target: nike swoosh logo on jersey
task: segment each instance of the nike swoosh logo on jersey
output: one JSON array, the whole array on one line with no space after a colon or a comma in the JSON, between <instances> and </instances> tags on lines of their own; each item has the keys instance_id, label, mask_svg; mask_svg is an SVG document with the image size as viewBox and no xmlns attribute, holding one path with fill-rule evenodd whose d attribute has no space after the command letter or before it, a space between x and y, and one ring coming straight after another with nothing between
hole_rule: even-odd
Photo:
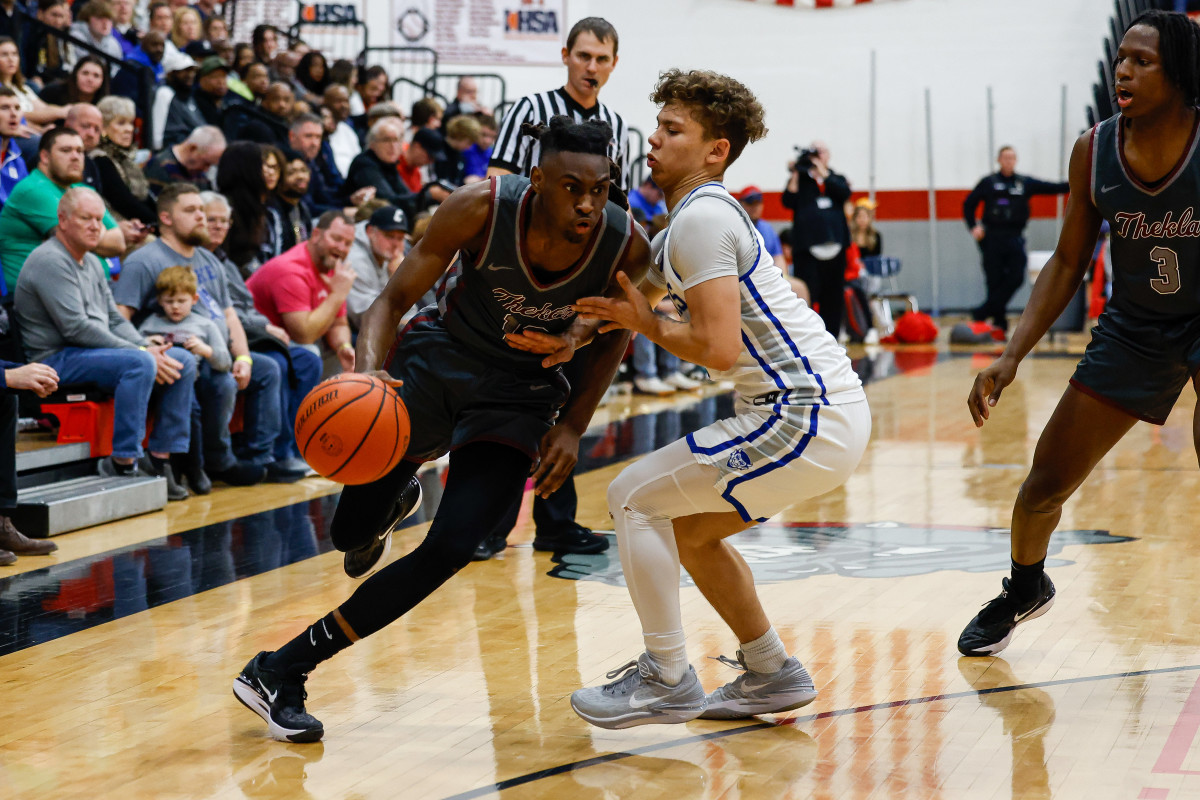
<instances>
[{"instance_id":1,"label":"nike swoosh logo on jersey","mask_svg":"<svg viewBox=\"0 0 1200 800\"><path fill-rule=\"evenodd\" d=\"M278 692L278 690L275 692L269 692L260 679L259 682L259 687L261 691L267 698L270 703L274 702Z\"/></svg>"},{"instance_id":2,"label":"nike swoosh logo on jersey","mask_svg":"<svg viewBox=\"0 0 1200 800\"><path fill-rule=\"evenodd\" d=\"M489 264L486 268L490 271L496 271L514 269L510 266L502 265Z\"/></svg>"},{"instance_id":3,"label":"nike swoosh logo on jersey","mask_svg":"<svg viewBox=\"0 0 1200 800\"><path fill-rule=\"evenodd\" d=\"M1113 184L1115 185L1106 186L1102 187L1100 191L1103 193L1105 193L1114 189L1118 188L1121 184Z\"/></svg>"},{"instance_id":4,"label":"nike swoosh logo on jersey","mask_svg":"<svg viewBox=\"0 0 1200 800\"><path fill-rule=\"evenodd\" d=\"M530 386L531 391L538 391L549 388L549 384L538 384Z\"/></svg>"}]
</instances>

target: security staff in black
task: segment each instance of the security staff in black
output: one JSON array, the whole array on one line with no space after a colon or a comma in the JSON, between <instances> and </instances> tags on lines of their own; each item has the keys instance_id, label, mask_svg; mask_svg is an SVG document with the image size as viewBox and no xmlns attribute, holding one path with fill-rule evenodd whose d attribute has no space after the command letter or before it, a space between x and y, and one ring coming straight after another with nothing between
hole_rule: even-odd
<instances>
[{"instance_id":1,"label":"security staff in black","mask_svg":"<svg viewBox=\"0 0 1200 800\"><path fill-rule=\"evenodd\" d=\"M984 303L971 312L976 322L991 319L998 328L1004 331L1008 329L1006 310L1008 303L1024 282L1027 266L1027 257L1023 232L1030 216L1029 196L1046 194L1066 194L1070 188L1068 183L1047 182L1014 173L1017 159L1014 148L1005 146L998 153L999 171L982 179L969 194L963 204L963 216L968 228L980 247L987 294ZM976 213L981 202L985 205L982 217L977 223Z\"/></svg>"},{"instance_id":2,"label":"security staff in black","mask_svg":"<svg viewBox=\"0 0 1200 800\"><path fill-rule=\"evenodd\" d=\"M344 488L329 531L333 544L345 553L345 572L355 578L370 576L347 601L274 653L259 653L233 684L238 698L267 721L272 735L284 741L317 741L323 733L320 723L303 710L303 681L315 665L402 616L468 563L481 540L503 523L532 471L537 494L550 494L576 464L578 443L625 350L629 336L602 334L574 357L586 361L585 382L569 387L559 365L590 339L598 324L577 320L571 304L596 292L624 296L614 277L619 269L639 282L649 264L649 243L624 209L608 200L611 163L606 152L612 130L603 122L574 123L559 116L540 135L540 160L531 177L503 176L457 189L435 214L426 233L365 314L357 345L356 368L389 379L394 375L411 418L412 436L405 460L376 483ZM419 501L418 465L450 452L446 488L425 540L410 553L371 575L385 560L393 528ZM395 333L405 312L444 274L457 254L462 254L440 305L421 312L398 341ZM378 371L391 351L390 374Z\"/></svg>"}]
</instances>

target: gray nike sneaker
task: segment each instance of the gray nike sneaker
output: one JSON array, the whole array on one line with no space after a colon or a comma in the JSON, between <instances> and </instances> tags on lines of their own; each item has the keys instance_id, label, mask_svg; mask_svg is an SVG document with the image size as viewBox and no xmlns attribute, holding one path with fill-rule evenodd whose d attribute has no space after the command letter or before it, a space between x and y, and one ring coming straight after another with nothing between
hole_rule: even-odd
<instances>
[{"instance_id":1,"label":"gray nike sneaker","mask_svg":"<svg viewBox=\"0 0 1200 800\"><path fill-rule=\"evenodd\" d=\"M731 682L717 689L708 696L707 708L700 716L705 719L740 719L760 714L779 713L802 707L812 702L818 693L808 672L796 658L788 657L780 670L774 673L767 674L750 671L746 665L743 653L739 649L736 661L722 655L716 659L732 667L743 670L743 674Z\"/></svg>"},{"instance_id":2,"label":"gray nike sneaker","mask_svg":"<svg viewBox=\"0 0 1200 800\"><path fill-rule=\"evenodd\" d=\"M607 678L616 680L603 686L586 688L575 691L571 697L572 708L583 719L596 726L609 729L619 729L648 724L666 724L687 722L701 715L705 708L705 693L694 671L690 666L679 684L670 686L662 682L657 669L648 653L642 653L636 660L608 673Z\"/></svg>"}]
</instances>

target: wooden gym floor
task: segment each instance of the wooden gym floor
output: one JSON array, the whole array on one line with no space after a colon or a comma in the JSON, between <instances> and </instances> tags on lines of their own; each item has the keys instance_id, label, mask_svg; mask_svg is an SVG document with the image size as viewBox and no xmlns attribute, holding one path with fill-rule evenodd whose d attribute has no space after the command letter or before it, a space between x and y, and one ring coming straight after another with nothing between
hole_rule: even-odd
<instances>
[{"instance_id":1,"label":"wooden gym floor","mask_svg":"<svg viewBox=\"0 0 1200 800\"><path fill-rule=\"evenodd\" d=\"M1002 658L961 659L954 648L959 631L1007 574L1009 510L1037 439L1075 364L1071 353L1043 352L1028 359L988 426L976 432L963 402L974 374L989 354L918 349L857 353L874 413L874 438L861 466L843 489L792 508L736 540L753 567L774 625L812 673L822 693L811 706L781 717L607 731L591 727L570 712L568 694L635 656L642 643L615 554L554 560L532 550L528 507L502 558L470 566L407 617L320 667L309 681L308 707L326 724L324 744L288 745L269 740L263 723L233 699L230 682L254 652L276 647L345 598L352 588L324 534L336 486L314 478L292 486L218 491L147 516L58 537L59 553L0 570L0 798L729 798L1200 798L1200 612L1193 598L1200 573L1200 484L1190 430L1195 398L1189 387L1165 428L1140 425L1109 455L1067 508L1049 562L1059 598L1049 615L1022 628ZM585 443L586 469L579 477L581 523L605 529L604 487L629 459L723 413L717 390L669 400L620 404L605 410ZM691 658L709 689L735 676L710 656L733 653L736 643L693 587L682 589ZM400 552L415 546L428 525L422 514L397 537ZM428 503L437 502L438 472L425 473Z\"/></svg>"}]
</instances>

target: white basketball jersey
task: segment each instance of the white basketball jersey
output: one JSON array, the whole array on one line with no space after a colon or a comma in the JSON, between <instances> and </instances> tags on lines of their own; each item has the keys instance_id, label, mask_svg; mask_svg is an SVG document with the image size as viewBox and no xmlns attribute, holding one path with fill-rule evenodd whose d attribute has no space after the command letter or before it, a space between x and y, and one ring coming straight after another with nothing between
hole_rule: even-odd
<instances>
[{"instance_id":1,"label":"white basketball jersey","mask_svg":"<svg viewBox=\"0 0 1200 800\"><path fill-rule=\"evenodd\" d=\"M684 293L691 278L709 271L710 263L683 263L703 260L706 254L687 253L686 242L672 242L672 234L689 215L701 214L701 219L723 210L710 204L723 203L736 209L744 224L734 233L740 294L742 351L730 370L710 372L714 379L732 381L742 402L762 407L845 404L866 398L845 351L825 329L821 318L799 299L766 249L761 236L744 210L720 183L713 182L694 189L672 213L669 227L655 238L653 245L654 263L650 272L651 282L666 290L683 320L690 319ZM728 220L728 212L719 215Z\"/></svg>"}]
</instances>

